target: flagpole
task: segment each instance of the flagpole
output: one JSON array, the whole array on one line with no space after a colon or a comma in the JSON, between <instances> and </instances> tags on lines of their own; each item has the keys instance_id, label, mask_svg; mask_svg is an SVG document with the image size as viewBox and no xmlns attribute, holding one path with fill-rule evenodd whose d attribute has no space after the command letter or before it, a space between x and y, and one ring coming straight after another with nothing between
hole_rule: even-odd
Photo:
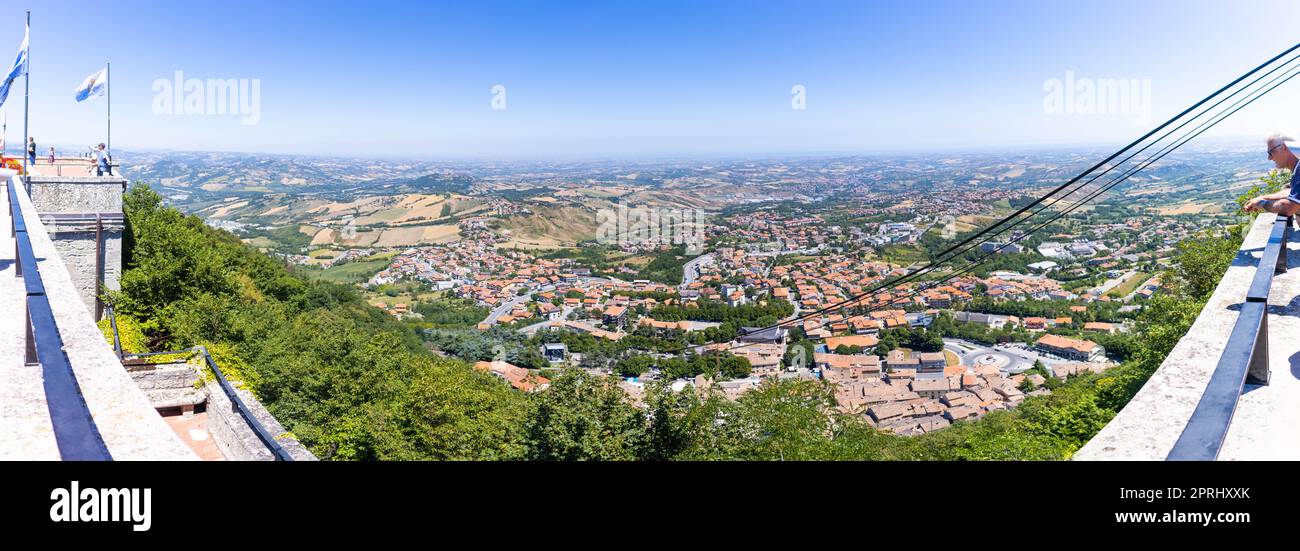
<instances>
[{"instance_id":1,"label":"flagpole","mask_svg":"<svg viewBox=\"0 0 1300 551\"><path fill-rule=\"evenodd\" d=\"M27 166L28 160L27 150L29 141L29 126L28 122L29 110L30 70L30 11L26 11L27 27L25 31L28 41L26 48L24 68L25 94L24 101L24 139L22 144L23 172L26 178L28 194L30 191L30 173Z\"/></svg>"},{"instance_id":2,"label":"flagpole","mask_svg":"<svg viewBox=\"0 0 1300 551\"><path fill-rule=\"evenodd\" d=\"M107 153L110 158L112 154L111 137L111 63L106 63L106 67L105 76L107 81L106 85L107 89L107 142ZM111 166L111 159L110 162L110 168Z\"/></svg>"}]
</instances>

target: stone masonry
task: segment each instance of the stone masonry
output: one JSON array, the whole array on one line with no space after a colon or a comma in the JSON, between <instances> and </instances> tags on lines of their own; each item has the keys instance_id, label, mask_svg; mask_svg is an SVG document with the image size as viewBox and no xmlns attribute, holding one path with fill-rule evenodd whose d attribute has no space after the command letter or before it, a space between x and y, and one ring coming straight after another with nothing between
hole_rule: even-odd
<instances>
[{"instance_id":1,"label":"stone masonry","mask_svg":"<svg viewBox=\"0 0 1300 551\"><path fill-rule=\"evenodd\" d=\"M127 185L127 180L116 176L42 176L38 174L30 177L31 197L43 223L72 277L80 298L94 317L100 317L102 312L97 303L100 285L112 290L118 289L122 267L122 246L125 227L123 215L123 192Z\"/></svg>"}]
</instances>

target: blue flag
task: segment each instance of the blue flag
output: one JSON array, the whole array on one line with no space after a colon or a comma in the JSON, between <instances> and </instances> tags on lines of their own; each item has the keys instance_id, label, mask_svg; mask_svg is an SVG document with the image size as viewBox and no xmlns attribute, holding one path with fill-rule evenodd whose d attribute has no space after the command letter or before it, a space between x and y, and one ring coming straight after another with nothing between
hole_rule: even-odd
<instances>
[{"instance_id":1,"label":"blue flag","mask_svg":"<svg viewBox=\"0 0 1300 551\"><path fill-rule=\"evenodd\" d=\"M28 57L29 37L30 29L28 27L12 68L5 76L3 81L0 85L0 106L3 106L9 94L10 88L13 82L17 77L26 73Z\"/></svg>"},{"instance_id":2,"label":"blue flag","mask_svg":"<svg viewBox=\"0 0 1300 551\"><path fill-rule=\"evenodd\" d=\"M80 102L92 97L100 96L104 94L107 82L107 67L87 77L80 87L77 88L75 97L76 101Z\"/></svg>"}]
</instances>

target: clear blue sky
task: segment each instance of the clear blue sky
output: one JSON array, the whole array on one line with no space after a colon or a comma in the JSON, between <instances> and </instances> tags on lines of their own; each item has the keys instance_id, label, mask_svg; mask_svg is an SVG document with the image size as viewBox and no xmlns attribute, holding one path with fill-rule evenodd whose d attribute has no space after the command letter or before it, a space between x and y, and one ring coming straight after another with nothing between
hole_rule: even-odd
<instances>
[{"instance_id":1,"label":"clear blue sky","mask_svg":"<svg viewBox=\"0 0 1300 551\"><path fill-rule=\"evenodd\" d=\"M75 104L72 90L106 61L113 61L113 132L115 147L409 156L433 159L810 153L1125 142L1284 48L1300 35L1300 2L811 2L649 2L373 2L108 2L4 1L0 14L0 58L7 64L21 39L23 11L32 9L32 133L40 143L79 147L103 140L104 99ZM261 123L244 127L236 116L170 116L154 114L152 82L178 70L188 78L261 79ZM1131 115L1050 115L1043 112L1044 81L1064 78L1068 70L1078 77L1151 79L1151 122L1138 125ZM1225 125L1220 134L1252 136L1300 127L1299 79ZM21 82L7 104L10 144L22 133ZM799 83L807 89L807 110L791 110L791 87ZM491 87L506 86L507 110L491 110Z\"/></svg>"}]
</instances>

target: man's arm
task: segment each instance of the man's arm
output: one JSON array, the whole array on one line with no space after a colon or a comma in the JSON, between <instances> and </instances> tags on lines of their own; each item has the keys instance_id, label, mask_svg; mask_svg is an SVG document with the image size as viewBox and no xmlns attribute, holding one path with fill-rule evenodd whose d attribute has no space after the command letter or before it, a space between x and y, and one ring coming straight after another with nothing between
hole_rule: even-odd
<instances>
[{"instance_id":1,"label":"man's arm","mask_svg":"<svg viewBox=\"0 0 1300 551\"><path fill-rule=\"evenodd\" d=\"M1290 195L1290 190L1287 188L1276 192L1260 196L1250 200L1243 207L1247 212L1252 211L1257 209L1264 210L1261 204L1265 201L1272 202L1283 199L1287 199Z\"/></svg>"}]
</instances>

